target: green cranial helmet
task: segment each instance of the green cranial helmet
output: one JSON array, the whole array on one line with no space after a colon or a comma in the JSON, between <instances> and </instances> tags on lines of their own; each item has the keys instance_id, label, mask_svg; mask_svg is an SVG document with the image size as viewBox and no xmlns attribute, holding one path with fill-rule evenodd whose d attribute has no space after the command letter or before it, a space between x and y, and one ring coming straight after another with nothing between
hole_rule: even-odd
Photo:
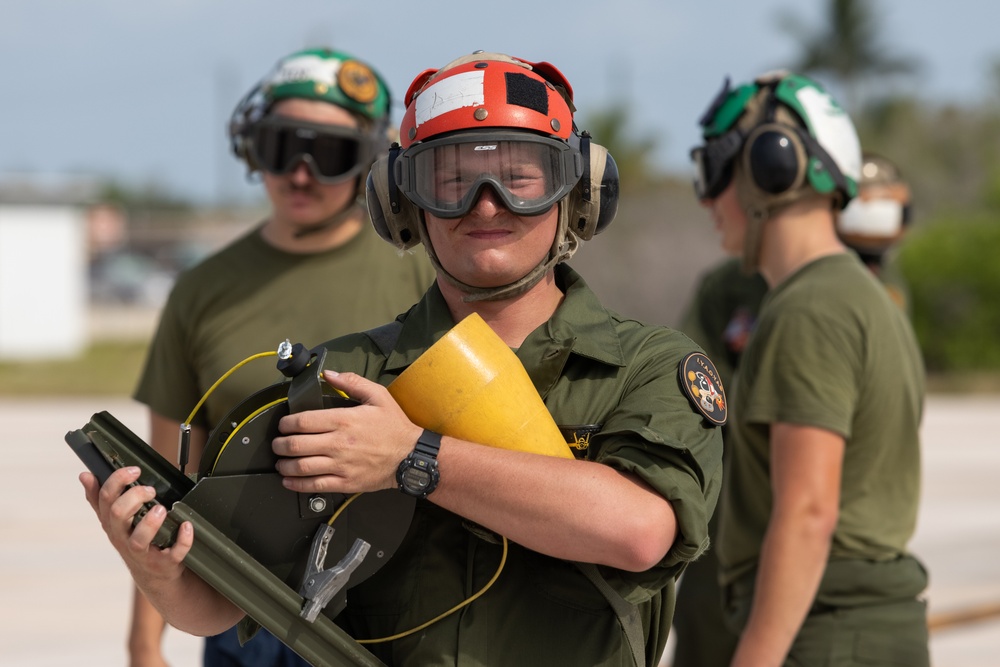
<instances>
[{"instance_id":1,"label":"green cranial helmet","mask_svg":"<svg viewBox=\"0 0 1000 667\"><path fill-rule=\"evenodd\" d=\"M247 160L246 139L253 125L268 115L274 104L282 100L296 98L323 101L342 107L358 118L363 132L379 143L385 143L390 119L391 94L383 79L371 66L342 51L325 48L317 48L295 52L284 58L240 100L230 119L229 131L233 152L242 159Z\"/></svg>"},{"instance_id":2,"label":"green cranial helmet","mask_svg":"<svg viewBox=\"0 0 1000 667\"><path fill-rule=\"evenodd\" d=\"M763 222L782 209L808 197L829 196L836 207L842 209L856 196L861 175L861 149L856 130L848 115L822 86L809 78L784 71L766 73L747 84L731 88L728 80L700 120L704 144L693 149L691 155L696 167L695 188L698 199L715 199L732 183L749 223L744 245L744 268L748 273L757 267Z\"/></svg>"},{"instance_id":3,"label":"green cranial helmet","mask_svg":"<svg viewBox=\"0 0 1000 667\"><path fill-rule=\"evenodd\" d=\"M280 100L290 98L303 98L331 102L375 123L383 122L389 115L390 96L388 89L376 72L368 65L343 52L329 49L311 49L292 54L281 61L262 83L262 92L269 105Z\"/></svg>"},{"instance_id":4,"label":"green cranial helmet","mask_svg":"<svg viewBox=\"0 0 1000 667\"><path fill-rule=\"evenodd\" d=\"M700 121L705 143L691 151L698 170L695 185L699 198L716 198L735 177L741 202L751 217L767 217L779 208L812 194L832 195L842 209L856 194L861 172L861 152L856 130L848 115L820 84L804 76L778 71L763 75L751 82L730 89L728 80Z\"/></svg>"}]
</instances>

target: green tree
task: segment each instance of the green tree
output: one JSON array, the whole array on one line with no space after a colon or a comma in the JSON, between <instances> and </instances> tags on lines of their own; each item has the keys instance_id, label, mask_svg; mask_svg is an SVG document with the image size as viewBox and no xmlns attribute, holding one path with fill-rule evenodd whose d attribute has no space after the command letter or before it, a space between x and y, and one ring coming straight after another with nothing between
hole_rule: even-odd
<instances>
[{"instance_id":1,"label":"green tree","mask_svg":"<svg viewBox=\"0 0 1000 667\"><path fill-rule=\"evenodd\" d=\"M900 96L883 98L864 107L861 112L852 114L863 148L887 156L898 165L913 194L915 221L918 225L941 214L972 213L995 200L1000 206L1000 190L993 194L990 186L996 173L997 129L990 128L988 115L976 107L956 105L952 103L931 104L912 97Z\"/></svg>"},{"instance_id":2,"label":"green tree","mask_svg":"<svg viewBox=\"0 0 1000 667\"><path fill-rule=\"evenodd\" d=\"M1000 371L1000 302L995 298L1000 291L1000 263L995 262L995 250L1000 244L1000 228L991 215L944 216L918 230L906 239L897 259L910 288L914 328L919 338L928 369L939 372Z\"/></svg>"},{"instance_id":3,"label":"green tree","mask_svg":"<svg viewBox=\"0 0 1000 667\"><path fill-rule=\"evenodd\" d=\"M851 112L859 109L863 84L876 79L915 73L919 70L919 63L915 58L890 54L880 41L881 31L873 0L828 0L823 26L817 29L808 26L796 15L790 12L782 12L778 18L779 28L797 40L801 49L801 54L793 66L796 71L829 76L843 86L846 95L845 104Z\"/></svg>"}]
</instances>

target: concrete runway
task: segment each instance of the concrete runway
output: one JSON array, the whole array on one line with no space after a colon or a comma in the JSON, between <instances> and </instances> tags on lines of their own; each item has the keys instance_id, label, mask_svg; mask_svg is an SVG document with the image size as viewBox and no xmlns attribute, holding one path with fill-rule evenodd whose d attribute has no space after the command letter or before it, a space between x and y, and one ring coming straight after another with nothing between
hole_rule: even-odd
<instances>
[{"instance_id":1,"label":"concrete runway","mask_svg":"<svg viewBox=\"0 0 1000 667\"><path fill-rule=\"evenodd\" d=\"M67 431L80 428L95 412L107 410L143 438L148 433L144 408L126 398L3 400L0 404L0 431L4 438L3 482L0 487L0 663L6 667L62 667L66 665L126 665L125 640L131 596L131 580L84 499L77 477L83 466L62 439ZM925 483L921 516L912 549L929 568L932 582L927 593L932 617L1000 605L1000 396L933 396L929 398L923 427ZM1000 663L1000 614L986 619L942 628L932 633L931 650L935 667L994 667ZM200 665L201 640L169 629L165 644L166 657L174 667Z\"/></svg>"}]
</instances>

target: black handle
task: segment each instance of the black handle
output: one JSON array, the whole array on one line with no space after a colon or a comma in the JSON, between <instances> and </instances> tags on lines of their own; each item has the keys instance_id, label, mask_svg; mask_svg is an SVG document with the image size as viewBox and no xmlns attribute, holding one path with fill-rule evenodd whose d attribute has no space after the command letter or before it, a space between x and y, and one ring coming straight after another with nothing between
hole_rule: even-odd
<instances>
[{"instance_id":1,"label":"black handle","mask_svg":"<svg viewBox=\"0 0 1000 667\"><path fill-rule=\"evenodd\" d=\"M105 458L86 434L81 430L75 430L67 433L65 439L71 448L86 466L98 479L102 487L114 470L111 464Z\"/></svg>"}]
</instances>

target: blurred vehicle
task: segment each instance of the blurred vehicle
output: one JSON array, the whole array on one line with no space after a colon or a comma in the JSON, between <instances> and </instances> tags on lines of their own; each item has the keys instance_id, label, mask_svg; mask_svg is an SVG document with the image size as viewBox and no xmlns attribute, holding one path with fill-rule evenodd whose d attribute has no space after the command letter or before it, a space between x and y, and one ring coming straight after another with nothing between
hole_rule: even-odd
<instances>
[{"instance_id":1,"label":"blurred vehicle","mask_svg":"<svg viewBox=\"0 0 1000 667\"><path fill-rule=\"evenodd\" d=\"M90 296L92 303L160 307L164 304L176 277L177 271L163 266L152 257L130 250L124 249L110 252L97 256L90 265Z\"/></svg>"}]
</instances>

